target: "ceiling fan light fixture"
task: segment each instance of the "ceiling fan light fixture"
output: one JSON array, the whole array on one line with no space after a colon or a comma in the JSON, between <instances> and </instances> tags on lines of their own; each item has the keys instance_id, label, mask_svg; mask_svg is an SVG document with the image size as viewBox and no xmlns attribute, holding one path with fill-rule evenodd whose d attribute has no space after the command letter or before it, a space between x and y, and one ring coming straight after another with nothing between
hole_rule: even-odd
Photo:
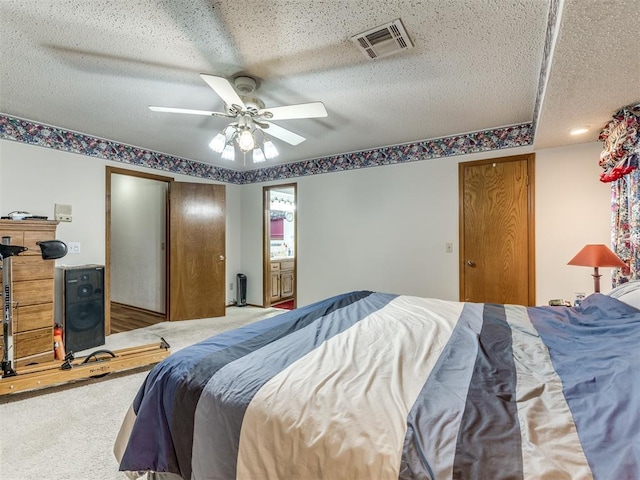
<instances>
[{"instance_id":1,"label":"ceiling fan light fixture","mask_svg":"<svg viewBox=\"0 0 640 480\"><path fill-rule=\"evenodd\" d=\"M247 152L254 149L255 145L255 140L250 130L245 128L241 130L237 137L237 141L238 145L243 152Z\"/></svg>"},{"instance_id":2,"label":"ceiling fan light fixture","mask_svg":"<svg viewBox=\"0 0 640 480\"><path fill-rule=\"evenodd\" d=\"M278 151L275 146L270 139L266 139L264 142L263 146L264 150L264 155L266 159L271 159L275 158L278 154Z\"/></svg>"},{"instance_id":3,"label":"ceiling fan light fixture","mask_svg":"<svg viewBox=\"0 0 640 480\"><path fill-rule=\"evenodd\" d=\"M262 150L258 147L256 147L253 151L253 163L262 163L266 161L265 155L264 154Z\"/></svg>"},{"instance_id":4,"label":"ceiling fan light fixture","mask_svg":"<svg viewBox=\"0 0 640 480\"><path fill-rule=\"evenodd\" d=\"M225 135L221 134L223 133L218 133L211 141L208 146L214 151L218 153L222 153L224 149L226 141Z\"/></svg>"},{"instance_id":5,"label":"ceiling fan light fixture","mask_svg":"<svg viewBox=\"0 0 640 480\"><path fill-rule=\"evenodd\" d=\"M275 158L280 154L265 132L267 128L270 135L293 146L300 144L306 138L267 120L309 119L327 117L327 110L320 101L266 108L264 102L253 94L258 85L255 78L244 75L236 77L233 84L223 77L204 73L199 75L224 102L225 112L153 106L149 107L152 111L232 118L237 120L229 124L209 142L209 147L225 160L235 161L236 145L243 154L253 152L257 163ZM368 38L377 45L384 42L391 34L389 29L372 33ZM402 25L399 20L393 26Z\"/></svg>"},{"instance_id":6,"label":"ceiling fan light fixture","mask_svg":"<svg viewBox=\"0 0 640 480\"><path fill-rule=\"evenodd\" d=\"M234 161L235 159L235 150L232 144L228 143L224 148L222 152L221 158L225 160Z\"/></svg>"}]
</instances>

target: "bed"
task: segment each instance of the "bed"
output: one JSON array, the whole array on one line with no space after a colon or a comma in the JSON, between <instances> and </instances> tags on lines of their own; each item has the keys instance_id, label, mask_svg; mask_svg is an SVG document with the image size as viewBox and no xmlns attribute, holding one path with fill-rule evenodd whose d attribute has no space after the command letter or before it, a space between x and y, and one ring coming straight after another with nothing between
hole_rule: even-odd
<instances>
[{"instance_id":1,"label":"bed","mask_svg":"<svg viewBox=\"0 0 640 480\"><path fill-rule=\"evenodd\" d=\"M172 354L150 371L122 425L115 447L121 470L132 476L155 471L149 478L170 479L440 479L640 479L640 311L620 296L592 294L577 308L466 303L365 291L347 293L215 336Z\"/></svg>"}]
</instances>

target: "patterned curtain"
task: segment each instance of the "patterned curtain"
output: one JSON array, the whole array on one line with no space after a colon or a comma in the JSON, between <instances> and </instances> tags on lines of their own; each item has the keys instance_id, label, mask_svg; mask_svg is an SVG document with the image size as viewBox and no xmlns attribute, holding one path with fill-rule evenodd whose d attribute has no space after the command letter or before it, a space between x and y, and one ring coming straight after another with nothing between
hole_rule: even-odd
<instances>
[{"instance_id":1,"label":"patterned curtain","mask_svg":"<svg viewBox=\"0 0 640 480\"><path fill-rule=\"evenodd\" d=\"M612 182L612 224L611 241L613 251L630 267L615 270L612 281L613 287L630 280L640 278L640 171L638 167L640 163L640 104L625 107L618 111L600 133L599 139L605 143L600 158L600 164L604 170L600 178L601 182Z\"/></svg>"},{"instance_id":2,"label":"patterned curtain","mask_svg":"<svg viewBox=\"0 0 640 480\"><path fill-rule=\"evenodd\" d=\"M640 277L640 170L637 169L612 183L612 222L611 241L613 250L630 268L615 269L613 274L612 285L615 286Z\"/></svg>"}]
</instances>

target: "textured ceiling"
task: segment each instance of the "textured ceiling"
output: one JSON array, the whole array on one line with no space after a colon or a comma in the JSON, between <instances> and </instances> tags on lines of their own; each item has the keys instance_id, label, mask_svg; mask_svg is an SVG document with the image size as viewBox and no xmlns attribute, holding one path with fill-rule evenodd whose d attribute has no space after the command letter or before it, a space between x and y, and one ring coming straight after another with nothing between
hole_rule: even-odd
<instances>
[{"instance_id":1,"label":"textured ceiling","mask_svg":"<svg viewBox=\"0 0 640 480\"><path fill-rule=\"evenodd\" d=\"M308 139L296 147L274 140L281 156L261 166L284 163L534 121L536 148L596 140L598 130L617 108L640 100L640 52L634 40L640 20L640 1L568 0L559 3L561 25L556 45L545 65L545 48L551 0L347 0L343 1L173 0L1 0L0 5L0 113L193 160L239 170L244 169L241 159L230 165L207 147L212 137L229 122L222 118L150 112L146 106L155 105L221 111L224 103L199 77L200 72L232 79L240 73L252 75L260 81L256 94L270 107L321 100L329 113L328 118L273 121ZM348 38L400 17L415 47L399 55L368 61ZM585 138L568 137L568 128L586 123L593 127ZM549 78L544 95L539 94L540 75L547 67Z\"/></svg>"},{"instance_id":2,"label":"textured ceiling","mask_svg":"<svg viewBox=\"0 0 640 480\"><path fill-rule=\"evenodd\" d=\"M538 149L597 140L599 132L619 108L640 101L640 52L638 37L640 22L640 0L565 0L558 40L553 54L549 79L538 122L534 146ZM583 126L588 127L589 131L587 135L571 137L569 133L570 129Z\"/></svg>"}]
</instances>

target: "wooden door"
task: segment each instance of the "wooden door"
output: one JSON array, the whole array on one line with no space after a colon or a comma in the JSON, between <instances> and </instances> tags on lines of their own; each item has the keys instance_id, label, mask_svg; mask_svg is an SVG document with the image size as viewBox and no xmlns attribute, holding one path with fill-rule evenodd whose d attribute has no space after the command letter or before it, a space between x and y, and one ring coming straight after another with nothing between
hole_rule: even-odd
<instances>
[{"instance_id":1,"label":"wooden door","mask_svg":"<svg viewBox=\"0 0 640 480\"><path fill-rule=\"evenodd\" d=\"M533 186L534 154L529 154L475 162L464 162L459 164L460 222L460 301L535 305L534 209Z\"/></svg>"},{"instance_id":2,"label":"wooden door","mask_svg":"<svg viewBox=\"0 0 640 480\"><path fill-rule=\"evenodd\" d=\"M170 321L225 316L225 185L173 182L170 186L169 202L170 240L170 299L169 303Z\"/></svg>"}]
</instances>

